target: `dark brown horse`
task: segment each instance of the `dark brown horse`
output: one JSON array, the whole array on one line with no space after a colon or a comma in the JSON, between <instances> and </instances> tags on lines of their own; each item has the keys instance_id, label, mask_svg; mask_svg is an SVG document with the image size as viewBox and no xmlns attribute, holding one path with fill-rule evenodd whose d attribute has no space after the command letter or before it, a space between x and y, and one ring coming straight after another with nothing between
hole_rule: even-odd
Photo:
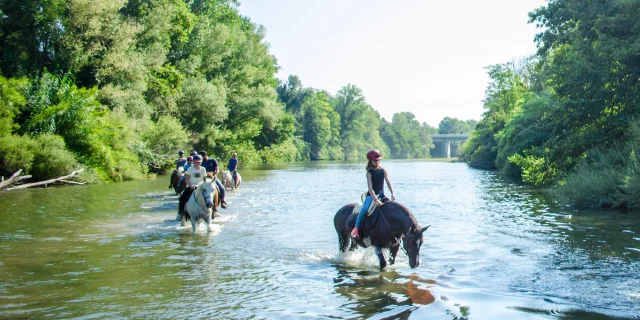
<instances>
[{"instance_id":1,"label":"dark brown horse","mask_svg":"<svg viewBox=\"0 0 640 320\"><path fill-rule=\"evenodd\" d=\"M186 187L186 182L184 178L184 172L178 170L174 170L171 176L171 181L172 187L177 195L179 195Z\"/></svg>"},{"instance_id":2,"label":"dark brown horse","mask_svg":"<svg viewBox=\"0 0 640 320\"><path fill-rule=\"evenodd\" d=\"M367 248L364 238L369 238L371 244L374 248L378 257L381 270L387 265L385 258L382 252L382 248L390 248L390 253L389 264L394 264L397 253L399 249L401 240L404 249L409 258L409 264L412 269L419 265L419 251L423 241L423 232L429 227L421 228L412 213L404 206L396 202L388 202L381 207L376 209L373 215L365 218L359 230L361 237L357 239L353 238L350 234L352 229L349 225L349 220L354 216L353 211L356 203L346 205L336 212L334 219L334 225L339 238L339 250L344 253L348 246L350 251L356 250L357 245Z\"/></svg>"}]
</instances>

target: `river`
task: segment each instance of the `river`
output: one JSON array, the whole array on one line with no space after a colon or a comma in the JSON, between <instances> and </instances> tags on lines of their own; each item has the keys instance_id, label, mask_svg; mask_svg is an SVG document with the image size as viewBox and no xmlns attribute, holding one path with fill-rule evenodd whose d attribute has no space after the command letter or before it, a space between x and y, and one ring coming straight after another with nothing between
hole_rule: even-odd
<instances>
[{"instance_id":1,"label":"river","mask_svg":"<svg viewBox=\"0 0 640 320\"><path fill-rule=\"evenodd\" d=\"M111 184L34 189L0 193L0 318L7 319L130 319L319 319L640 319L640 213L581 211L552 203L544 193L503 181L496 173L471 169L466 164L423 161L382 161L395 187L397 199L412 211L422 226L430 225L421 250L421 265L410 270L406 255L399 251L397 263L380 272L373 249L362 249L342 256L338 251L338 240L333 225L333 216L340 207L355 200L366 188L364 162L315 162L242 168L243 186L228 195L229 209L220 209L222 217L215 220L214 231L208 234L202 224L196 234L174 222L178 198L167 188L168 178Z\"/></svg>"}]
</instances>

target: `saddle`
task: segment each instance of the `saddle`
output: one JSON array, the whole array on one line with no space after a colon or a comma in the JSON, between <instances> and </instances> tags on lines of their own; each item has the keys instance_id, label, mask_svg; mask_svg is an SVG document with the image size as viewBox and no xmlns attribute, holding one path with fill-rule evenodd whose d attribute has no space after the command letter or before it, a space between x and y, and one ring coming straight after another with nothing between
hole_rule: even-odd
<instances>
[{"instance_id":1,"label":"saddle","mask_svg":"<svg viewBox=\"0 0 640 320\"><path fill-rule=\"evenodd\" d=\"M361 226L359 229L361 232L361 237L365 239L368 230L375 225L379 216L380 212L380 208L376 206L374 201L372 201L366 213ZM363 204L361 204L354 207L352 214L347 223L347 228L354 228L359 213L362 208ZM381 196L377 195L378 199L384 204L391 201L385 196ZM368 193L362 193L361 198L363 203Z\"/></svg>"},{"instance_id":2,"label":"saddle","mask_svg":"<svg viewBox=\"0 0 640 320\"><path fill-rule=\"evenodd\" d=\"M366 192L361 194L361 202L360 204L355 206L353 212L353 214L357 215L361 211L364 204L364 202L368 194L368 192ZM370 204L368 209L367 210L366 216L370 216L373 212L375 210L376 206L374 201L373 200Z\"/></svg>"}]
</instances>

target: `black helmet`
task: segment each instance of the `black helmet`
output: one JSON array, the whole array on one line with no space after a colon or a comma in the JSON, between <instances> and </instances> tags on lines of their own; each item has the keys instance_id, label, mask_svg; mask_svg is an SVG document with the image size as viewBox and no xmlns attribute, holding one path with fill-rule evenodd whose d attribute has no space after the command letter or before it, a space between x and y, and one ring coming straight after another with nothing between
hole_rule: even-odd
<instances>
[{"instance_id":1,"label":"black helmet","mask_svg":"<svg viewBox=\"0 0 640 320\"><path fill-rule=\"evenodd\" d=\"M179 155L183 155L184 153L185 152L181 150L178 152Z\"/></svg>"},{"instance_id":2,"label":"black helmet","mask_svg":"<svg viewBox=\"0 0 640 320\"><path fill-rule=\"evenodd\" d=\"M191 156L194 156L199 154L195 151L192 151L191 154Z\"/></svg>"}]
</instances>

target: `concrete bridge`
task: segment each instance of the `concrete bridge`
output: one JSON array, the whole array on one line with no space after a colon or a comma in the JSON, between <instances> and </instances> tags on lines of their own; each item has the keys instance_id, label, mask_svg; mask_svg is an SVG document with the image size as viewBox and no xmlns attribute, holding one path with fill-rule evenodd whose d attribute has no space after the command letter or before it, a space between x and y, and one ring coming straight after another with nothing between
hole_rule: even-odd
<instances>
[{"instance_id":1,"label":"concrete bridge","mask_svg":"<svg viewBox=\"0 0 640 320\"><path fill-rule=\"evenodd\" d=\"M465 142L470 136L470 134L437 134L431 136L434 144L437 142L442 144L442 154L447 156L445 158L451 158L451 147L450 142L455 141Z\"/></svg>"}]
</instances>

